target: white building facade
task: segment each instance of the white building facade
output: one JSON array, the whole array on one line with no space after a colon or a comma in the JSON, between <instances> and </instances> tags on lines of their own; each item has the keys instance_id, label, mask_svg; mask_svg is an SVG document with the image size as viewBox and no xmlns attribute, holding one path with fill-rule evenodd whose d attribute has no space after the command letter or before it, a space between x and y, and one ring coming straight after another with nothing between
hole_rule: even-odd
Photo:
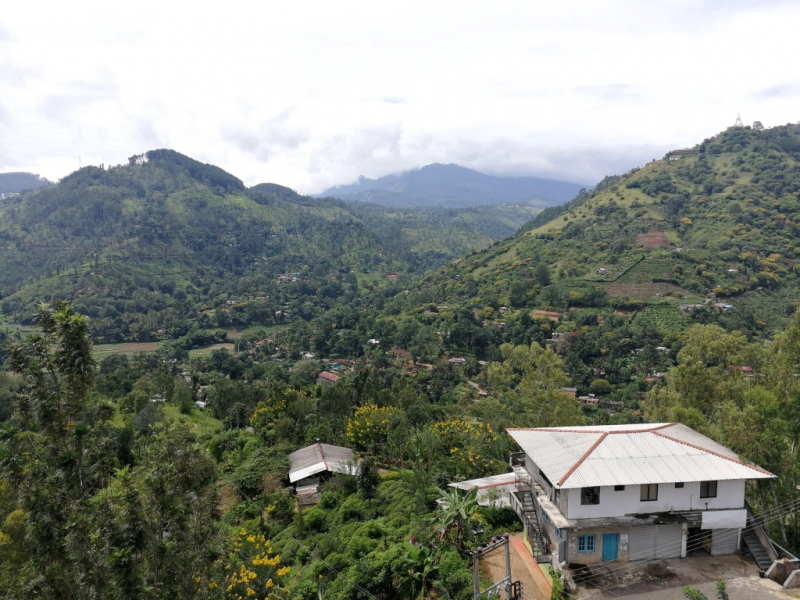
<instances>
[{"instance_id":1,"label":"white building facade","mask_svg":"<svg viewBox=\"0 0 800 600\"><path fill-rule=\"evenodd\" d=\"M754 465L741 461L735 453L679 422L657 424L525 429L507 429L524 452L512 455L512 466L523 484L509 496L526 529L526 537L535 555L546 556L555 564L592 564L611 561L682 557L705 552L715 555L735 553L739 548L741 531L746 525L745 486L747 480L774 478L772 474Z\"/></svg>"}]
</instances>

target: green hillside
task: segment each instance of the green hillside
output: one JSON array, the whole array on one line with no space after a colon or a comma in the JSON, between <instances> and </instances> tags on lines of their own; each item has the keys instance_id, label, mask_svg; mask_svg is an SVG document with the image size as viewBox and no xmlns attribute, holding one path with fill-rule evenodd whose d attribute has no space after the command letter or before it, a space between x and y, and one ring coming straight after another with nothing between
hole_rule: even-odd
<instances>
[{"instance_id":1,"label":"green hillside","mask_svg":"<svg viewBox=\"0 0 800 600\"><path fill-rule=\"evenodd\" d=\"M793 312L797 277L796 260L800 254L795 224L800 215L800 126L787 126L761 131L745 128L729 130L701 143L694 154L660 160L619 177L608 177L592 193L579 196L562 210L545 211L525 227L525 233L466 257L437 275L438 281L448 281L447 296L480 298L510 306L564 310L574 307L617 305L621 308L636 308L637 303L667 306L708 302L730 304L745 312L754 311L752 298L771 298L760 305L771 305L768 315L760 315L764 330L776 328ZM549 271L548 283L537 279L537 268ZM469 279L479 282L477 294L472 293Z\"/></svg>"},{"instance_id":2,"label":"green hillside","mask_svg":"<svg viewBox=\"0 0 800 600\"><path fill-rule=\"evenodd\" d=\"M296 351L307 348L320 353L346 353L348 339L380 338L382 347L406 349L417 361L434 364L451 355L490 361L500 359L502 344L551 346L563 359L570 383L580 394L597 393L605 400L604 414L621 414L623 420L638 418L641 398L675 362L693 324L716 324L729 331L740 331L748 341L768 340L785 325L797 309L798 291L796 222L800 216L800 126L789 126L760 131L745 128L729 130L707 140L681 158L660 160L621 176L610 177L563 208L546 209L512 237L466 255L406 284L393 296L385 293L379 313L373 304L354 313L353 308L337 307L285 334L283 341ZM480 368L470 361L468 371L478 376ZM339 337L331 339L330 330L335 329Z\"/></svg>"},{"instance_id":3,"label":"green hillside","mask_svg":"<svg viewBox=\"0 0 800 600\"><path fill-rule=\"evenodd\" d=\"M352 300L363 290L392 285L394 280L439 264L512 233L534 213L528 208L498 207L455 210L397 211L365 204L351 205L338 200L308 198L276 184L263 184L247 189L239 179L212 165L205 165L171 150L158 150L130 158L127 165L111 168L86 167L63 179L58 185L0 200L0 307L7 320L27 323L37 303L66 299L90 319L95 342L148 341L181 337L193 327L205 328L255 324L276 325L295 317L309 318L318 312Z\"/></svg>"}]
</instances>

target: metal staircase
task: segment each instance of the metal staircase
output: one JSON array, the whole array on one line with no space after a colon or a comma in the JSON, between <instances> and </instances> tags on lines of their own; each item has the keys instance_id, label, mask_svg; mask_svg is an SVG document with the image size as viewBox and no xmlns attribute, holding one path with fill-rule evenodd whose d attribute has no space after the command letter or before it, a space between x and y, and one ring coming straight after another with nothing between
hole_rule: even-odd
<instances>
[{"instance_id":1,"label":"metal staircase","mask_svg":"<svg viewBox=\"0 0 800 600\"><path fill-rule=\"evenodd\" d=\"M753 530L752 520L748 518L747 528L743 530L743 540L752 556L755 560L760 570L765 571L769 569L773 562L766 549L761 542L757 535Z\"/></svg>"}]
</instances>

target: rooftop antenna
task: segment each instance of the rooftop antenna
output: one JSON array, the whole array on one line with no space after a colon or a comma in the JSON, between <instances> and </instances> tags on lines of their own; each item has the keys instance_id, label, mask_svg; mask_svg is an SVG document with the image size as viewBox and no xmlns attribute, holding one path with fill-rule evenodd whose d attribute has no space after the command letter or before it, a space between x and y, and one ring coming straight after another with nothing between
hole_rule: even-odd
<instances>
[{"instance_id":1,"label":"rooftop antenna","mask_svg":"<svg viewBox=\"0 0 800 600\"><path fill-rule=\"evenodd\" d=\"M738 128L742 128L743 127L743 123L740 117L740 115L738 112L737 115L736 121L734 125L734 127Z\"/></svg>"}]
</instances>

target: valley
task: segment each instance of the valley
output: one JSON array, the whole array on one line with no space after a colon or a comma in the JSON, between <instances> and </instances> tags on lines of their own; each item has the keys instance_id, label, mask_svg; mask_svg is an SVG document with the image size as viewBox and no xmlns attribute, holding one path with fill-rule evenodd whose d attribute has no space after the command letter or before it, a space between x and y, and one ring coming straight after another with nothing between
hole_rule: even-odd
<instances>
[{"instance_id":1,"label":"valley","mask_svg":"<svg viewBox=\"0 0 800 600\"><path fill-rule=\"evenodd\" d=\"M607 178L563 205L391 206L305 196L273 183L247 187L230 173L165 149L133 157L126 166L81 169L57 184L0 200L0 339L0 461L0 518L3 536L17 536L15 554L0 554L0 582L20 590L33 579L20 565L35 565L48 575L40 589L53 590L64 580L74 581L88 594L139 593L217 598L220 589L246 597L254 588L276 590L281 598L332 598L472 597L470 550L523 525L513 508L451 487L466 480L507 475L517 447L506 428L615 427L681 422L777 476L767 482L748 482L744 494L772 537L791 550L800 547L800 535L791 517L796 505L800 336L796 223L800 216L800 126L764 129L732 128L699 143L696 151ZM354 457L352 471L329 466L298 486L291 461L318 448ZM77 536L72 528L76 522L109 538ZM44 525L15 525L21 513ZM163 577L163 562L170 573L190 573L189 579ZM36 437L35 453L22 441Z\"/></svg>"}]
</instances>

